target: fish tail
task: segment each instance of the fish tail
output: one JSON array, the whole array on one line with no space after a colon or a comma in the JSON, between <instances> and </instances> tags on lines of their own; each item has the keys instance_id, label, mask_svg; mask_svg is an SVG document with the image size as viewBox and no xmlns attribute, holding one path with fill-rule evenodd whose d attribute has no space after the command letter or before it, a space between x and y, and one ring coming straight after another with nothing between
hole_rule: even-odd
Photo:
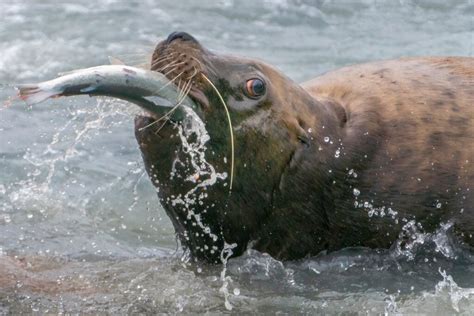
<instances>
[{"instance_id":1,"label":"fish tail","mask_svg":"<svg viewBox=\"0 0 474 316\"><path fill-rule=\"evenodd\" d=\"M45 89L41 87L41 84L21 84L16 86L18 93L18 97L29 105L37 104L44 101L49 98L54 97L60 94L51 89Z\"/></svg>"}]
</instances>

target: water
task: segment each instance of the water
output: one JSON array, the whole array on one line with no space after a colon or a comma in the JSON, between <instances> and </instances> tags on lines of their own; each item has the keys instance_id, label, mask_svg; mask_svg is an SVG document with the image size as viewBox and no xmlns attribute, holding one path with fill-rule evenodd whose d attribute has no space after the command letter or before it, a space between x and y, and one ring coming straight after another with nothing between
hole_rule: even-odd
<instances>
[{"instance_id":1,"label":"water","mask_svg":"<svg viewBox=\"0 0 474 316\"><path fill-rule=\"evenodd\" d=\"M474 259L470 253L451 243L446 234L449 224L431 236L418 232L415 223L407 223L406 234L412 241L408 246L398 243L388 250L349 249L296 262L279 262L264 254L251 251L239 258L229 260L226 268L189 263L177 248L172 226L157 200L155 191L145 173L133 132L133 115L138 109L124 103L77 97L53 100L30 109L16 103L0 109L0 314L89 312L130 313L222 313L231 308L236 313L332 314L343 313L380 313L470 314L474 309ZM473 56L473 1L278 1L159 1L109 1L98 4L88 1L9 1L0 3L0 83L33 82L51 78L60 72L108 63L108 55L120 57L135 66L146 62L156 42L175 30L189 31L208 48L263 59L277 66L296 81L303 81L333 68L366 61L418 55L456 55ZM14 92L4 87L0 92L0 100L4 100Z\"/></svg>"}]
</instances>

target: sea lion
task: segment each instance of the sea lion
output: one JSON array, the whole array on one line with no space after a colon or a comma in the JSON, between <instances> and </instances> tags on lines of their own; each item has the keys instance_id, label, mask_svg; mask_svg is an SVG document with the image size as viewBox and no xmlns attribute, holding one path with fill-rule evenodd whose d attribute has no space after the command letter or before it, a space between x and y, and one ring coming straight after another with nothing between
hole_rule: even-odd
<instances>
[{"instance_id":1,"label":"sea lion","mask_svg":"<svg viewBox=\"0 0 474 316\"><path fill-rule=\"evenodd\" d=\"M352 246L388 248L403 235L407 225L415 223L419 231L432 232L442 223L451 224L456 236L468 245L474 246L474 201L472 191L474 180L473 156L474 133L474 59L467 57L441 57L407 58L357 65L330 72L300 85L266 63L252 59L215 54L206 49L189 33L175 32L157 45L152 58L151 69L165 73L172 81L191 86L189 95L202 107L201 118L210 137L203 148L207 161L222 177L213 179L214 185L201 185L211 177L189 176L191 166L179 134L180 124L168 121L165 125L142 129L157 118L145 116L136 117L136 136L148 174L156 187L162 205L168 214L183 245L194 258L212 262L239 255L248 248L253 248L282 260L295 259ZM235 165L230 169L232 137L235 145ZM232 124L232 136L227 123L226 109ZM229 175L233 169L235 173L231 184Z\"/></svg>"}]
</instances>

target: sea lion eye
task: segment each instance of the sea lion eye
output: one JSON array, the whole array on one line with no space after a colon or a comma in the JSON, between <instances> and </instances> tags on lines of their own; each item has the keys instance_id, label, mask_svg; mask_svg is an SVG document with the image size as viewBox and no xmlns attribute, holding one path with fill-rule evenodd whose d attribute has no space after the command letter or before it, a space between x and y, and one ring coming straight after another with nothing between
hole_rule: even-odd
<instances>
[{"instance_id":1,"label":"sea lion eye","mask_svg":"<svg viewBox=\"0 0 474 316\"><path fill-rule=\"evenodd\" d=\"M261 96L266 93L264 92L266 91L265 84L262 79L257 78L254 78L247 80L246 84L245 89L246 94L251 98L256 98Z\"/></svg>"}]
</instances>

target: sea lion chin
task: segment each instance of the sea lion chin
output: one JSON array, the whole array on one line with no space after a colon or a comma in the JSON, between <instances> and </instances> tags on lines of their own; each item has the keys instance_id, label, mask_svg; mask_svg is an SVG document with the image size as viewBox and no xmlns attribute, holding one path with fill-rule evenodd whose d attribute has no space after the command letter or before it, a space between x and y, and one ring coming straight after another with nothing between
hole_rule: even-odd
<instances>
[{"instance_id":1,"label":"sea lion chin","mask_svg":"<svg viewBox=\"0 0 474 316\"><path fill-rule=\"evenodd\" d=\"M433 232L442 223L450 223L459 239L473 246L474 222L473 196L474 170L472 166L474 129L472 101L474 97L474 58L410 58L357 65L330 72L300 86L268 64L252 59L216 54L206 49L192 36L183 32L175 32L157 46L152 58L151 69L163 73L191 96L200 106L200 117L210 138L201 149L205 156L204 171L193 176L188 173L195 170L189 157L189 149L184 146L179 124L171 122L146 128L151 120L144 118L136 119L136 135L149 176L157 188L161 204L169 216L181 242L194 258L218 263L228 256L237 256L250 247L269 254L278 259L295 259L352 246L388 248L403 235L405 225L416 222L422 231ZM235 163L230 171L231 144L226 109L230 116L235 147ZM234 171L233 183L229 182L229 173ZM212 186L207 184L214 175Z\"/></svg>"}]
</instances>

